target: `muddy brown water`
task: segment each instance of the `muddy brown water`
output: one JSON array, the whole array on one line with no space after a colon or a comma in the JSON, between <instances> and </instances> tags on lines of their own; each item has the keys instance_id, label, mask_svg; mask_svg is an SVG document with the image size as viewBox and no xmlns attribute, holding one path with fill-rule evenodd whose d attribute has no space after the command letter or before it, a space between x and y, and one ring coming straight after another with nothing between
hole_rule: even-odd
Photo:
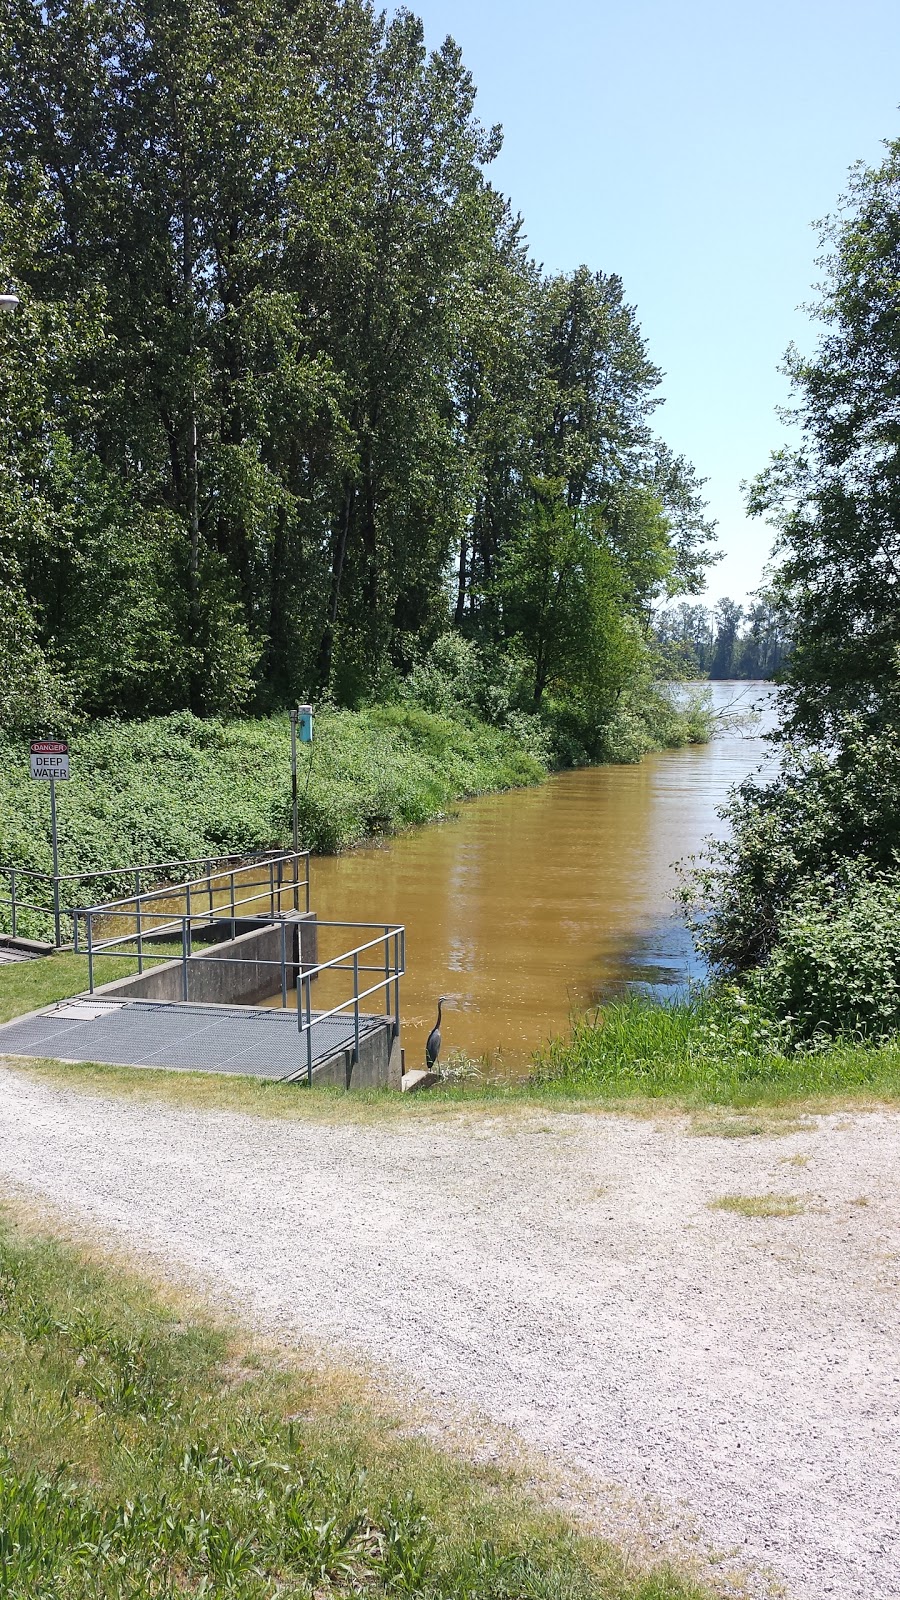
<instances>
[{"instance_id":1,"label":"muddy brown water","mask_svg":"<svg viewBox=\"0 0 900 1600\"><path fill-rule=\"evenodd\" d=\"M604 767L559 774L540 787L465 802L452 820L312 863L312 905L320 917L403 923L407 933L407 968L401 998L407 1066L419 1066L440 994L450 997L444 1009L442 1060L458 1050L473 1058L488 1057L493 1071L524 1072L536 1047L568 1027L571 1015L634 982L662 994L699 972L672 899L676 862L699 848L705 835L723 832L715 811L731 786L772 755L760 736L773 721L773 693L768 685L743 682L710 685L714 707L722 720L711 744L652 755L636 766ZM734 716L762 702L763 718L751 727L734 725Z\"/></svg>"}]
</instances>

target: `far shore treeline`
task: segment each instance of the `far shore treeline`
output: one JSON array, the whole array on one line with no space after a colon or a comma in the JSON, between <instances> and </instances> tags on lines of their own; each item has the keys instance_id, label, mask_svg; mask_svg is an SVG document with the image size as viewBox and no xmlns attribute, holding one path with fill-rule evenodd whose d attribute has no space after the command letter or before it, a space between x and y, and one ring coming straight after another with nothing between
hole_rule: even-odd
<instances>
[{"instance_id":1,"label":"far shore treeline","mask_svg":"<svg viewBox=\"0 0 900 1600\"><path fill-rule=\"evenodd\" d=\"M713 539L697 476L655 432L661 381L620 278L592 266L550 275L532 260L516 210L488 179L501 134L478 124L473 83L452 41L429 54L419 20L402 10L391 21L362 0L236 0L232 2L10 0L0 40L0 275L20 293L19 310L0 319L0 414L5 420L0 499L0 712L5 729L34 730L105 716L268 714L303 696L351 707L395 698L396 686L455 634L475 675L498 685L504 706L554 726L558 759L595 759L606 751L609 719L652 693L657 667L652 606L700 590Z\"/></svg>"}]
</instances>

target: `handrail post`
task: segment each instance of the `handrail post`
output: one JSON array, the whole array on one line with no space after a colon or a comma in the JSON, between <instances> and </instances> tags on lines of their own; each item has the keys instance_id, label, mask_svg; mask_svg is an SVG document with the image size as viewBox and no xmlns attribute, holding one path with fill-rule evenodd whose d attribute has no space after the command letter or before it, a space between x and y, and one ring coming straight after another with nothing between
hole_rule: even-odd
<instances>
[{"instance_id":1,"label":"handrail post","mask_svg":"<svg viewBox=\"0 0 900 1600\"><path fill-rule=\"evenodd\" d=\"M308 851L304 856L305 864L305 907L307 915L310 913L310 856Z\"/></svg>"},{"instance_id":2,"label":"handrail post","mask_svg":"<svg viewBox=\"0 0 900 1600\"><path fill-rule=\"evenodd\" d=\"M140 975L143 971L142 928L142 916L140 895L136 894L135 899L136 915L136 929L138 972Z\"/></svg>"},{"instance_id":3,"label":"handrail post","mask_svg":"<svg viewBox=\"0 0 900 1600\"><path fill-rule=\"evenodd\" d=\"M286 961L286 923L282 916L281 923L281 983L282 1005L283 1010L287 1008L287 984Z\"/></svg>"},{"instance_id":4,"label":"handrail post","mask_svg":"<svg viewBox=\"0 0 900 1600\"><path fill-rule=\"evenodd\" d=\"M307 975L303 980L306 992L307 1046L307 1081L311 1087L313 1074L312 1030L311 1003L311 980Z\"/></svg>"},{"instance_id":5,"label":"handrail post","mask_svg":"<svg viewBox=\"0 0 900 1600\"><path fill-rule=\"evenodd\" d=\"M359 959L358 952L354 952L353 959L354 1001L354 1065L359 1063L359 1050L360 1032L359 1023L360 1019L359 1006Z\"/></svg>"},{"instance_id":6,"label":"handrail post","mask_svg":"<svg viewBox=\"0 0 900 1600\"><path fill-rule=\"evenodd\" d=\"M93 968L92 922L92 914L89 910L86 914L87 930L88 954L88 974L89 992L94 993Z\"/></svg>"},{"instance_id":7,"label":"handrail post","mask_svg":"<svg viewBox=\"0 0 900 1600\"><path fill-rule=\"evenodd\" d=\"M182 979L183 1001L188 1002L188 924L187 920L184 916L182 919Z\"/></svg>"},{"instance_id":8,"label":"handrail post","mask_svg":"<svg viewBox=\"0 0 900 1600\"><path fill-rule=\"evenodd\" d=\"M399 981L401 968L405 963L403 959L404 954L403 943L403 929L399 933L394 933L394 1005L395 1031L399 1036L400 1028L400 1000Z\"/></svg>"},{"instance_id":9,"label":"handrail post","mask_svg":"<svg viewBox=\"0 0 900 1600\"><path fill-rule=\"evenodd\" d=\"M207 883L209 902L209 913L212 914L213 910L213 897L212 880L211 861L205 862L206 868Z\"/></svg>"},{"instance_id":10,"label":"handrail post","mask_svg":"<svg viewBox=\"0 0 900 1600\"><path fill-rule=\"evenodd\" d=\"M275 913L275 897L274 874L274 864L270 856L269 863L269 878L270 900L270 915L274 917Z\"/></svg>"},{"instance_id":11,"label":"handrail post","mask_svg":"<svg viewBox=\"0 0 900 1600\"><path fill-rule=\"evenodd\" d=\"M230 873L230 899L231 921L231 936L233 940L235 936L235 885L234 870L232 866Z\"/></svg>"},{"instance_id":12,"label":"handrail post","mask_svg":"<svg viewBox=\"0 0 900 1600\"><path fill-rule=\"evenodd\" d=\"M391 1009L390 968L390 933L389 926L385 925L384 930L384 950L386 1015L390 1021Z\"/></svg>"},{"instance_id":13,"label":"handrail post","mask_svg":"<svg viewBox=\"0 0 900 1600\"><path fill-rule=\"evenodd\" d=\"M17 916L15 870L11 868L9 876L10 884L11 902L12 938L15 939L17 935Z\"/></svg>"}]
</instances>

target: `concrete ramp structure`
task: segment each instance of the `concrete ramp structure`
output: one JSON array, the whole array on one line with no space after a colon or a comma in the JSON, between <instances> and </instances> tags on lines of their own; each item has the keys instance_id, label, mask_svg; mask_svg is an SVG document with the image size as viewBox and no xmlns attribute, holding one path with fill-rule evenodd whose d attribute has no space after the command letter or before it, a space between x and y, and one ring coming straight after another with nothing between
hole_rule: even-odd
<instances>
[{"instance_id":1,"label":"concrete ramp structure","mask_svg":"<svg viewBox=\"0 0 900 1600\"><path fill-rule=\"evenodd\" d=\"M72 911L75 950L88 956L87 992L0 1027L0 1054L173 1070L246 1075L275 1081L337 1084L344 1088L401 1088L400 983L405 961L405 929L394 925L322 921L309 909L309 855L265 856L173 886L169 885ZM107 983L98 983L106 957L132 960L136 971ZM320 1003L313 1009L313 984Z\"/></svg>"},{"instance_id":2,"label":"concrete ramp structure","mask_svg":"<svg viewBox=\"0 0 900 1600\"><path fill-rule=\"evenodd\" d=\"M72 1062L86 1062L177 1071L247 1076L286 1083L309 1081L306 1041L298 1030L296 1013L286 1010L256 1007L109 999L97 994L66 1001L0 1026L0 1054ZM312 1020L313 1084L335 1084L345 1088L382 1087L401 1088L400 1048L389 1017L361 1015L357 1060L353 1019L342 1016Z\"/></svg>"}]
</instances>

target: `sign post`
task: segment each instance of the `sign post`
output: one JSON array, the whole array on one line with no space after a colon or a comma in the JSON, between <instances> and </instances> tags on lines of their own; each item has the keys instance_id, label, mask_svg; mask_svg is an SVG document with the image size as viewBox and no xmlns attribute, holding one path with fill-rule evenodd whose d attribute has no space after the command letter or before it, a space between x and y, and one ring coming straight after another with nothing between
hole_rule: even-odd
<instances>
[{"instance_id":1,"label":"sign post","mask_svg":"<svg viewBox=\"0 0 900 1600\"><path fill-rule=\"evenodd\" d=\"M69 781L69 756L68 745L64 740L32 741L30 748L30 765L32 778L50 783L51 825L53 866L53 894L55 941L57 948L61 945L61 913L56 799L56 780Z\"/></svg>"},{"instance_id":2,"label":"sign post","mask_svg":"<svg viewBox=\"0 0 900 1600\"><path fill-rule=\"evenodd\" d=\"M298 730L301 743L312 743L312 731L313 713L311 705L302 705L290 710L291 733L292 805L293 846L295 858L294 867L294 910L299 909L298 858L299 853L298 780L297 771L297 752Z\"/></svg>"}]
</instances>

